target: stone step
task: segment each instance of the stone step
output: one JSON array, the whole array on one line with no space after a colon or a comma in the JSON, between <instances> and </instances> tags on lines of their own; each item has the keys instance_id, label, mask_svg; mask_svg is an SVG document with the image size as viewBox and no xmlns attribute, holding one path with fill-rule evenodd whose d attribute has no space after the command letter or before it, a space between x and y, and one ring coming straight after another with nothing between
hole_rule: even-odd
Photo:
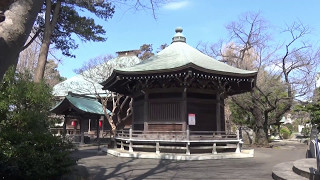
<instances>
[{"instance_id":1,"label":"stone step","mask_svg":"<svg viewBox=\"0 0 320 180\"><path fill-rule=\"evenodd\" d=\"M320 173L317 172L316 169L317 171L316 163L316 159L314 158L308 158L306 159L301 159L293 162L293 168L292 168L295 173L300 175L301 176L305 177L309 179L316 180L320 180Z\"/></svg>"},{"instance_id":2,"label":"stone step","mask_svg":"<svg viewBox=\"0 0 320 180\"><path fill-rule=\"evenodd\" d=\"M273 179L278 180L306 180L309 178L306 178L297 174L294 172L293 171L293 161L289 161L291 162L286 162L280 163L273 167L272 174Z\"/></svg>"}]
</instances>

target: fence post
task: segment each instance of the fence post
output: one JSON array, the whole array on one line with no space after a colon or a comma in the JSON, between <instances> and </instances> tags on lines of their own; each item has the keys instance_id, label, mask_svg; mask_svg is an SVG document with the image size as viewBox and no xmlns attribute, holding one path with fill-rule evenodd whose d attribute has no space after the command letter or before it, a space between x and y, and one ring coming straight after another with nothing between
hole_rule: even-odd
<instances>
[{"instance_id":1,"label":"fence post","mask_svg":"<svg viewBox=\"0 0 320 180\"><path fill-rule=\"evenodd\" d=\"M131 141L132 137L132 128L130 126L129 133L129 138Z\"/></svg>"},{"instance_id":2,"label":"fence post","mask_svg":"<svg viewBox=\"0 0 320 180\"><path fill-rule=\"evenodd\" d=\"M213 147L212 154L217 154L216 147L216 143L213 143Z\"/></svg>"},{"instance_id":3,"label":"fence post","mask_svg":"<svg viewBox=\"0 0 320 180\"><path fill-rule=\"evenodd\" d=\"M133 146L132 148L133 145L131 140L130 139L129 146L129 152L133 152Z\"/></svg>"},{"instance_id":4,"label":"fence post","mask_svg":"<svg viewBox=\"0 0 320 180\"><path fill-rule=\"evenodd\" d=\"M156 154L160 154L159 142L156 142Z\"/></svg>"},{"instance_id":5,"label":"fence post","mask_svg":"<svg viewBox=\"0 0 320 180\"><path fill-rule=\"evenodd\" d=\"M133 146L132 141L132 129L130 126L129 133L129 152L133 152L133 149L132 144Z\"/></svg>"},{"instance_id":6,"label":"fence post","mask_svg":"<svg viewBox=\"0 0 320 180\"><path fill-rule=\"evenodd\" d=\"M238 129L236 130L237 140L240 140L240 134Z\"/></svg>"},{"instance_id":7,"label":"fence post","mask_svg":"<svg viewBox=\"0 0 320 180\"><path fill-rule=\"evenodd\" d=\"M236 131L237 135L237 140L238 140L236 149L235 153L240 153L241 152L240 145L240 135L239 130Z\"/></svg>"},{"instance_id":8,"label":"fence post","mask_svg":"<svg viewBox=\"0 0 320 180\"><path fill-rule=\"evenodd\" d=\"M190 155L190 142L187 142L186 145L186 154L189 155Z\"/></svg>"},{"instance_id":9,"label":"fence post","mask_svg":"<svg viewBox=\"0 0 320 180\"><path fill-rule=\"evenodd\" d=\"M123 142L124 141L120 140L121 144L121 150L124 150L124 147Z\"/></svg>"}]
</instances>

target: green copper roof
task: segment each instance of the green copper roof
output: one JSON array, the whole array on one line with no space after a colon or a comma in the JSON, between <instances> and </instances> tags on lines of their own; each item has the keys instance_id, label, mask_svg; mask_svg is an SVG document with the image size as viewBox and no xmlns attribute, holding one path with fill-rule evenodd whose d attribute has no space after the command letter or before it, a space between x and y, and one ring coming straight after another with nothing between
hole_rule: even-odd
<instances>
[{"instance_id":1,"label":"green copper roof","mask_svg":"<svg viewBox=\"0 0 320 180\"><path fill-rule=\"evenodd\" d=\"M78 96L74 96L69 94L59 103L53 108L52 107L51 112L58 114L62 114L66 109L72 108L76 110L77 111L84 113L90 113L95 114L104 115L104 112L101 103L99 103L96 99L85 97ZM108 111L107 109L108 113L110 113L109 109Z\"/></svg>"},{"instance_id":2,"label":"green copper roof","mask_svg":"<svg viewBox=\"0 0 320 180\"><path fill-rule=\"evenodd\" d=\"M218 74L227 75L250 76L254 75L258 72L254 71L249 71L233 67L210 57L202 53L196 49L188 45L185 38L182 33L182 29L177 27L176 32L177 32L173 39L172 44L160 52L156 55L138 64L131 67L123 68L116 68L115 71L120 73L129 74L143 74L150 73L167 72L173 70L178 70L183 69L187 67L193 67L200 70Z\"/></svg>"},{"instance_id":3,"label":"green copper roof","mask_svg":"<svg viewBox=\"0 0 320 180\"><path fill-rule=\"evenodd\" d=\"M193 66L198 67L204 70L213 71L216 73L221 74L228 75L226 74L235 75L248 75L248 76L256 74L256 71L249 71L237 68L231 66L214 59L202 53L194 48L183 42L175 42L156 55L134 66L126 68L120 69L116 69L116 71L121 72L135 72L140 73L153 71L158 72L165 72L171 69L173 70L177 69L184 68L189 65L189 66Z\"/></svg>"}]
</instances>

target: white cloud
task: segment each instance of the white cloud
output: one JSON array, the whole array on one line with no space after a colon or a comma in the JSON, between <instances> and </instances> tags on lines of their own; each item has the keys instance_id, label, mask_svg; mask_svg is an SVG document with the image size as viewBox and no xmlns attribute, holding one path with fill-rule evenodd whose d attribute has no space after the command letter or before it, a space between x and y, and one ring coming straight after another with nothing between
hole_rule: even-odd
<instances>
[{"instance_id":1,"label":"white cloud","mask_svg":"<svg viewBox=\"0 0 320 180\"><path fill-rule=\"evenodd\" d=\"M164 5L164 9L171 10L176 10L181 9L187 6L188 6L189 2L190 1L179 1L178 2L174 2L166 3L168 4Z\"/></svg>"}]
</instances>

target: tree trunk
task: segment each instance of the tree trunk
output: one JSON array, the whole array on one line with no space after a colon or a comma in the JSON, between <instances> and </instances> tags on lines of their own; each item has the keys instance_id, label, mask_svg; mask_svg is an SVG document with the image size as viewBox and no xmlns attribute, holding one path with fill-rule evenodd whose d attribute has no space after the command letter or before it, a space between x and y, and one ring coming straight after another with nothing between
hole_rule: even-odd
<instances>
[{"instance_id":1,"label":"tree trunk","mask_svg":"<svg viewBox=\"0 0 320 180\"><path fill-rule=\"evenodd\" d=\"M34 76L34 82L38 83L42 81L44 75L45 67L47 60L47 59L50 43L51 32L49 36L48 33L45 33L41 46L37 65Z\"/></svg>"},{"instance_id":2,"label":"tree trunk","mask_svg":"<svg viewBox=\"0 0 320 180\"><path fill-rule=\"evenodd\" d=\"M30 33L35 20L39 12L44 1L42 0L16 0L5 13L5 20L0 23L0 79L2 79L4 74L8 68L12 65L16 65L18 60L19 54L27 39Z\"/></svg>"},{"instance_id":3,"label":"tree trunk","mask_svg":"<svg viewBox=\"0 0 320 180\"><path fill-rule=\"evenodd\" d=\"M44 75L45 67L47 60L47 58L51 41L50 40L55 26L58 18L61 5L61 1L57 1L54 11L53 16L52 14L52 19L50 22L51 13L51 9L52 5L51 4L51 0L46 0L46 7L45 24L44 35L41 46L39 55L38 62L34 77L34 82L38 83L42 81Z\"/></svg>"},{"instance_id":4,"label":"tree trunk","mask_svg":"<svg viewBox=\"0 0 320 180\"><path fill-rule=\"evenodd\" d=\"M269 144L268 139L265 132L263 128L261 128L257 127L256 132L255 131L256 135L255 144L263 146L268 146Z\"/></svg>"},{"instance_id":5,"label":"tree trunk","mask_svg":"<svg viewBox=\"0 0 320 180\"><path fill-rule=\"evenodd\" d=\"M280 122L277 126L277 131L279 132L277 132L279 136L280 139L283 139L280 132Z\"/></svg>"},{"instance_id":6,"label":"tree trunk","mask_svg":"<svg viewBox=\"0 0 320 180\"><path fill-rule=\"evenodd\" d=\"M114 135L115 135L116 131L116 126L112 118L114 116L110 116L110 118L108 118L108 121L111 127L111 134Z\"/></svg>"},{"instance_id":7,"label":"tree trunk","mask_svg":"<svg viewBox=\"0 0 320 180\"><path fill-rule=\"evenodd\" d=\"M266 115L257 109L259 108L254 108L256 109L253 109L252 113L256 121L256 127L255 131L256 135L255 142L257 145L267 146L269 145L267 133L268 133L268 128L265 117L264 115Z\"/></svg>"}]
</instances>

